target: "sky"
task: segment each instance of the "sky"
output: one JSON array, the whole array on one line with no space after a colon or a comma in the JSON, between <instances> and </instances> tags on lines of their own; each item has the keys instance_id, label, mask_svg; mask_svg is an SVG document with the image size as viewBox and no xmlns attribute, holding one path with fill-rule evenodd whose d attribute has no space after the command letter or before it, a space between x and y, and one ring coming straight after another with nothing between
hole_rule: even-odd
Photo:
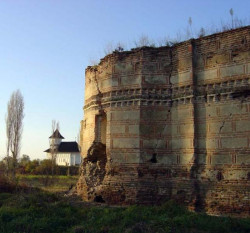
<instances>
[{"instance_id":1,"label":"sky","mask_svg":"<svg viewBox=\"0 0 250 233\"><path fill-rule=\"evenodd\" d=\"M183 34L188 26L188 18L192 18L192 31L196 32L202 27L208 29L221 26L221 24L230 22L231 18L229 11L232 7L235 16L241 19L248 25L250 21L250 0L213 0L207 1L195 0L54 0L0 0L0 159L6 155L6 147L5 118L7 110L7 104L12 92L19 88L24 98L25 106L24 111L25 115L20 156L24 154L29 155L31 159L43 159L47 156L43 151L47 149L49 145L48 138L51 134L52 119L60 122L60 131L66 141L75 141L78 134L83 115L84 93L84 73L87 66L97 62L105 55L104 51L113 44L120 42L128 49L134 46L134 42L143 35L146 35L157 43L163 38L175 38Z\"/></svg>"}]
</instances>

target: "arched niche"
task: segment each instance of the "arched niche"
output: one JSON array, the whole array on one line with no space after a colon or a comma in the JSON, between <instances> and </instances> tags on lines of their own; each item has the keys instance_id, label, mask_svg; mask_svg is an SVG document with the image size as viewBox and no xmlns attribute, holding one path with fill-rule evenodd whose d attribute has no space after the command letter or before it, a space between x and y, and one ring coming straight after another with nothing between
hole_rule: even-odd
<instances>
[{"instance_id":1,"label":"arched niche","mask_svg":"<svg viewBox=\"0 0 250 233\"><path fill-rule=\"evenodd\" d=\"M106 113L102 112L101 114L96 115L96 131L95 129L96 135L95 140L96 142L100 142L104 144L105 146L106 144L106 140L107 124L107 118Z\"/></svg>"}]
</instances>

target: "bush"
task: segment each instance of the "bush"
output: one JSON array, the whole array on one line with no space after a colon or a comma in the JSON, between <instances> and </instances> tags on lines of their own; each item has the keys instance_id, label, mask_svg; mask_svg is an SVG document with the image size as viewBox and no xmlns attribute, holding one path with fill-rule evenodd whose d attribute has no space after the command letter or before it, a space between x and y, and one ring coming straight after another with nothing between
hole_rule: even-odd
<instances>
[{"instance_id":1,"label":"bush","mask_svg":"<svg viewBox=\"0 0 250 233\"><path fill-rule=\"evenodd\" d=\"M48 159L44 159L46 160L42 160L39 165L39 167L38 165L32 174L47 175L51 175L52 167L52 161Z\"/></svg>"},{"instance_id":2,"label":"bush","mask_svg":"<svg viewBox=\"0 0 250 233\"><path fill-rule=\"evenodd\" d=\"M39 160L32 160L34 161L29 161L25 166L24 168L25 174L35 174L35 171L39 165Z\"/></svg>"},{"instance_id":3,"label":"bush","mask_svg":"<svg viewBox=\"0 0 250 233\"><path fill-rule=\"evenodd\" d=\"M14 192L16 188L16 184L8 179L8 178L2 175L0 177L0 193L5 192Z\"/></svg>"}]
</instances>

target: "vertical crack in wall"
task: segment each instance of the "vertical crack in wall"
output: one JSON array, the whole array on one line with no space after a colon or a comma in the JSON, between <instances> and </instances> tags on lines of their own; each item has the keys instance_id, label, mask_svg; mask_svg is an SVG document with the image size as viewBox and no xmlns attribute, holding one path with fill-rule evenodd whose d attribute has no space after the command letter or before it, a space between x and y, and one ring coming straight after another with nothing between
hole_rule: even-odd
<instances>
[{"instance_id":1,"label":"vertical crack in wall","mask_svg":"<svg viewBox=\"0 0 250 233\"><path fill-rule=\"evenodd\" d=\"M97 100L96 102L99 107L99 111L102 115L103 111L103 110L101 102L102 101L101 99L103 95L103 94L100 90L99 84L96 76L97 70L98 72L97 68L94 68L94 74L95 72L94 78L96 86L97 92L98 90Z\"/></svg>"},{"instance_id":2,"label":"vertical crack in wall","mask_svg":"<svg viewBox=\"0 0 250 233\"><path fill-rule=\"evenodd\" d=\"M193 78L192 76L193 82L193 107L194 117L193 121L194 129L194 135L193 142L194 152L193 154L194 158L193 163L190 170L190 178L192 182L193 180L193 195L194 201L193 199L195 211L203 211L205 207L205 193L203 193L202 188L202 183L199 176L204 172L205 168L205 167L201 162L199 158L200 150L199 139L198 141L199 135L199 113L198 109L202 107L200 105L199 107L198 98L199 93L198 88L198 82L196 74L196 49L195 40L191 40L192 52L191 57L192 55L192 68ZM204 101L202 101L203 106L204 105ZM207 153L205 151L205 157Z\"/></svg>"},{"instance_id":3,"label":"vertical crack in wall","mask_svg":"<svg viewBox=\"0 0 250 233\"><path fill-rule=\"evenodd\" d=\"M193 82L193 106L194 118L193 122L194 128L194 144L193 142L194 150L194 162L192 167L191 168L191 178L197 178L198 171L199 167L199 157L198 159L199 150L197 141L198 137L198 115L197 108L198 110L197 101L197 79L195 75L195 43L192 39L191 41L192 51L192 68L193 78L192 76Z\"/></svg>"},{"instance_id":4,"label":"vertical crack in wall","mask_svg":"<svg viewBox=\"0 0 250 233\"><path fill-rule=\"evenodd\" d=\"M222 123L221 127L220 125L219 133L221 133L221 131L223 128L225 124L225 119Z\"/></svg>"},{"instance_id":5,"label":"vertical crack in wall","mask_svg":"<svg viewBox=\"0 0 250 233\"><path fill-rule=\"evenodd\" d=\"M95 73L94 77L96 85L97 91L98 91L98 95L101 95L102 94L100 90L98 81L96 76L97 70L98 72L97 68L94 68L94 73Z\"/></svg>"},{"instance_id":6,"label":"vertical crack in wall","mask_svg":"<svg viewBox=\"0 0 250 233\"><path fill-rule=\"evenodd\" d=\"M222 124L219 129L219 134L220 134L225 125L226 121L226 120L231 119L229 118L233 115L232 114L231 112L228 117L227 117L223 120Z\"/></svg>"}]
</instances>

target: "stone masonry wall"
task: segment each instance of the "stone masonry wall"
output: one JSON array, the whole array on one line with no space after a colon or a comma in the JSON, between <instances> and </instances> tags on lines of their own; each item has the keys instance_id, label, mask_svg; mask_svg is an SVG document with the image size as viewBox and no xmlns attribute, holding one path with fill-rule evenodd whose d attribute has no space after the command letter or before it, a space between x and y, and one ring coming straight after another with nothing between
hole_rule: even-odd
<instances>
[{"instance_id":1,"label":"stone masonry wall","mask_svg":"<svg viewBox=\"0 0 250 233\"><path fill-rule=\"evenodd\" d=\"M146 47L124 52L117 52L105 57L98 66L86 68L85 78L85 93L84 118L81 124L81 145L84 164L77 188L78 193L87 201L104 201L108 203L123 204L140 203L144 204L159 203L169 199L174 199L178 202L186 204L192 209L213 214L224 214L249 216L250 210L250 104L249 100L250 56L250 26L230 31L180 43L172 47L150 48ZM94 150L97 131L96 115L107 117L105 151L105 164L100 160L90 160ZM89 185L91 174L97 174L98 180L95 185ZM105 168L105 172L99 172L100 168Z\"/></svg>"}]
</instances>

